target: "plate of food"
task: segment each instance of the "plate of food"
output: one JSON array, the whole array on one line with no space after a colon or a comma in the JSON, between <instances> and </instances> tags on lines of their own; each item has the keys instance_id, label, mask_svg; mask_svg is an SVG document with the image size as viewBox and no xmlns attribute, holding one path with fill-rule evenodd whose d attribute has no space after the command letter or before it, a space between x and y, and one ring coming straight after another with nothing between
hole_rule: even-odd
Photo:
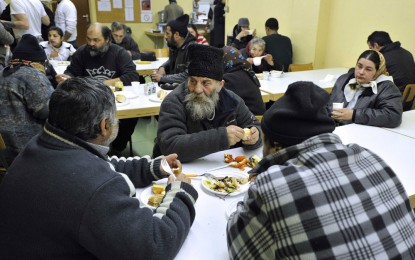
<instances>
[{"instance_id":1,"label":"plate of food","mask_svg":"<svg viewBox=\"0 0 415 260\"><path fill-rule=\"evenodd\" d=\"M220 195L231 196L235 196L245 192L249 189L248 174L244 172L220 172L216 173L210 173L215 176L212 178L203 177L201 183L202 187L207 191L214 194Z\"/></svg>"},{"instance_id":2,"label":"plate of food","mask_svg":"<svg viewBox=\"0 0 415 260\"><path fill-rule=\"evenodd\" d=\"M140 196L140 202L146 207L150 207L148 208L154 209L158 207L165 194L165 185L163 184L153 184L153 185L143 190Z\"/></svg>"},{"instance_id":3,"label":"plate of food","mask_svg":"<svg viewBox=\"0 0 415 260\"><path fill-rule=\"evenodd\" d=\"M117 107L124 106L129 104L129 102L125 96L121 94L115 94L115 98L116 102L115 102Z\"/></svg>"},{"instance_id":4,"label":"plate of food","mask_svg":"<svg viewBox=\"0 0 415 260\"><path fill-rule=\"evenodd\" d=\"M118 91L114 92L115 97L116 96L119 95L123 95L128 99L133 99L138 97L138 94L133 92L134 91Z\"/></svg>"},{"instance_id":5,"label":"plate of food","mask_svg":"<svg viewBox=\"0 0 415 260\"><path fill-rule=\"evenodd\" d=\"M171 91L167 91L162 89L160 90L155 94L150 95L149 98L150 101L161 103L164 99L169 93Z\"/></svg>"}]
</instances>

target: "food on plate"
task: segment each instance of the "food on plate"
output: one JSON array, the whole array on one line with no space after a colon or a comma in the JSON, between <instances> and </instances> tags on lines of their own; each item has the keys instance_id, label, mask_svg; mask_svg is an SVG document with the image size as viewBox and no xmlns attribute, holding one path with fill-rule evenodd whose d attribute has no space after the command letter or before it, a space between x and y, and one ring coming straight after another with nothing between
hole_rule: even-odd
<instances>
[{"instance_id":1,"label":"food on plate","mask_svg":"<svg viewBox=\"0 0 415 260\"><path fill-rule=\"evenodd\" d=\"M162 89L157 92L157 96L160 100L164 100L165 96L166 97L168 93L166 90Z\"/></svg>"},{"instance_id":2,"label":"food on plate","mask_svg":"<svg viewBox=\"0 0 415 260\"><path fill-rule=\"evenodd\" d=\"M118 91L122 91L123 90L123 86L124 86L122 81L118 81L116 82L115 83L115 90Z\"/></svg>"},{"instance_id":3,"label":"food on plate","mask_svg":"<svg viewBox=\"0 0 415 260\"><path fill-rule=\"evenodd\" d=\"M125 96L121 94L117 94L116 96L116 100L118 103L122 103L126 102L127 99L126 96Z\"/></svg>"},{"instance_id":4,"label":"food on plate","mask_svg":"<svg viewBox=\"0 0 415 260\"><path fill-rule=\"evenodd\" d=\"M173 168L173 173L176 175L180 174L182 170L180 169L182 168Z\"/></svg>"},{"instance_id":5,"label":"food on plate","mask_svg":"<svg viewBox=\"0 0 415 260\"><path fill-rule=\"evenodd\" d=\"M263 79L264 77L265 76L261 73L257 73L256 76L258 79Z\"/></svg>"},{"instance_id":6,"label":"food on plate","mask_svg":"<svg viewBox=\"0 0 415 260\"><path fill-rule=\"evenodd\" d=\"M115 87L116 86L109 86L112 91L115 92L116 92Z\"/></svg>"},{"instance_id":7,"label":"food on plate","mask_svg":"<svg viewBox=\"0 0 415 260\"><path fill-rule=\"evenodd\" d=\"M213 179L207 179L203 180L203 184L208 188L212 190L217 192L232 193L238 190L239 190L241 184L245 184L248 182L248 178L239 178L226 176L224 177L216 177Z\"/></svg>"},{"instance_id":8,"label":"food on plate","mask_svg":"<svg viewBox=\"0 0 415 260\"><path fill-rule=\"evenodd\" d=\"M164 195L165 193L165 187L162 185L157 184L153 184L152 188L152 192L155 194L160 194Z\"/></svg>"},{"instance_id":9,"label":"food on plate","mask_svg":"<svg viewBox=\"0 0 415 260\"><path fill-rule=\"evenodd\" d=\"M261 160L261 158L259 156L255 155L254 155L250 157L248 161L247 165L252 168L256 166Z\"/></svg>"},{"instance_id":10,"label":"food on plate","mask_svg":"<svg viewBox=\"0 0 415 260\"><path fill-rule=\"evenodd\" d=\"M155 207L158 207L160 204L164 196L164 194L156 194L152 196L148 199L148 205Z\"/></svg>"},{"instance_id":11,"label":"food on plate","mask_svg":"<svg viewBox=\"0 0 415 260\"><path fill-rule=\"evenodd\" d=\"M224 159L225 163L229 163L234 162L234 158L233 158L232 154L229 154L225 153L224 155Z\"/></svg>"},{"instance_id":12,"label":"food on plate","mask_svg":"<svg viewBox=\"0 0 415 260\"><path fill-rule=\"evenodd\" d=\"M253 134L252 133L250 129L249 128L245 128L243 129L244 131L244 136L243 140L245 141L249 138L247 137Z\"/></svg>"}]
</instances>

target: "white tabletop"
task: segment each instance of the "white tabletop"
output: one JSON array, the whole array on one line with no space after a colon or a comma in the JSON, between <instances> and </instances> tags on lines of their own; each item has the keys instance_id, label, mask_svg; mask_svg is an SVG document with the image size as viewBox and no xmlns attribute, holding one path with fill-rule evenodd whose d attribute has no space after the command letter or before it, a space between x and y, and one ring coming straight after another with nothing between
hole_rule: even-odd
<instances>
[{"instance_id":1,"label":"white tabletop","mask_svg":"<svg viewBox=\"0 0 415 260\"><path fill-rule=\"evenodd\" d=\"M283 73L280 78L274 78L270 76L268 80L260 79L261 91L267 92L272 95L271 100L275 100L282 96L286 91L289 85L294 82L301 81L311 81L317 85L323 88L332 88L337 78L348 71L348 68L330 68L326 69L312 70L304 71Z\"/></svg>"},{"instance_id":2,"label":"white tabletop","mask_svg":"<svg viewBox=\"0 0 415 260\"><path fill-rule=\"evenodd\" d=\"M153 70L157 69L169 59L168 57L160 57L159 59L158 57L156 61L153 61L149 64L138 64L137 62L141 61L139 60L134 60L134 62L136 66L136 70L139 71L149 70Z\"/></svg>"},{"instance_id":3,"label":"white tabletop","mask_svg":"<svg viewBox=\"0 0 415 260\"><path fill-rule=\"evenodd\" d=\"M389 130L385 128L376 127L353 124L337 127L334 132L339 135L344 144L355 143L372 151L381 157L393 170L399 178L409 196L415 194L414 163L413 165L415 150L415 139Z\"/></svg>"},{"instance_id":4,"label":"white tabletop","mask_svg":"<svg viewBox=\"0 0 415 260\"><path fill-rule=\"evenodd\" d=\"M402 122L400 126L395 128L384 128L387 130L397 133L413 138L415 138L415 110L411 110L409 111L403 112L402 118Z\"/></svg>"}]
</instances>

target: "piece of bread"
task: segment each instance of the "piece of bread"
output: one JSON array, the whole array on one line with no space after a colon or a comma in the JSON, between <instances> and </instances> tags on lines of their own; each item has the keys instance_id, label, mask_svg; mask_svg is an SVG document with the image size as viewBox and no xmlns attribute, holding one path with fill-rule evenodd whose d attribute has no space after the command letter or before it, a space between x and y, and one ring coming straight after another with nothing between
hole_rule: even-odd
<instances>
[{"instance_id":1,"label":"piece of bread","mask_svg":"<svg viewBox=\"0 0 415 260\"><path fill-rule=\"evenodd\" d=\"M162 89L157 92L157 96L160 100L164 100L164 99L167 95L167 91L163 89Z\"/></svg>"},{"instance_id":2,"label":"piece of bread","mask_svg":"<svg viewBox=\"0 0 415 260\"><path fill-rule=\"evenodd\" d=\"M243 140L246 141L247 140L249 135L252 135L252 133L250 129L249 128L245 128L243 129L244 131L244 136Z\"/></svg>"},{"instance_id":3,"label":"piece of bread","mask_svg":"<svg viewBox=\"0 0 415 260\"><path fill-rule=\"evenodd\" d=\"M148 205L155 207L158 207L160 204L164 196L165 195L160 194L156 194L152 196L148 199Z\"/></svg>"},{"instance_id":4,"label":"piece of bread","mask_svg":"<svg viewBox=\"0 0 415 260\"><path fill-rule=\"evenodd\" d=\"M119 94L116 95L116 100L118 103L122 103L126 102L127 98L123 95Z\"/></svg>"},{"instance_id":5,"label":"piece of bread","mask_svg":"<svg viewBox=\"0 0 415 260\"><path fill-rule=\"evenodd\" d=\"M165 192L165 187L162 185L157 184L153 184L152 188L152 192L155 194L164 194Z\"/></svg>"}]
</instances>

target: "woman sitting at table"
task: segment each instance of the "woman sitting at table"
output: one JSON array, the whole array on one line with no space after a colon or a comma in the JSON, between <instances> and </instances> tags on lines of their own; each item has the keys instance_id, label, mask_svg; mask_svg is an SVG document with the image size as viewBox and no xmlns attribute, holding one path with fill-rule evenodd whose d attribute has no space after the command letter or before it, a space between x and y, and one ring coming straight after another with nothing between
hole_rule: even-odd
<instances>
[{"instance_id":1,"label":"woman sitting at table","mask_svg":"<svg viewBox=\"0 0 415 260\"><path fill-rule=\"evenodd\" d=\"M51 27L48 31L48 41L44 41L39 43L44 50L49 60L64 61L69 60L72 55L76 50L72 44L63 41L63 31L58 27Z\"/></svg>"},{"instance_id":2,"label":"woman sitting at table","mask_svg":"<svg viewBox=\"0 0 415 260\"><path fill-rule=\"evenodd\" d=\"M188 24L188 29L189 33L195 37L198 44L209 45L209 44L206 38L198 32L197 27L193 24Z\"/></svg>"},{"instance_id":3,"label":"woman sitting at table","mask_svg":"<svg viewBox=\"0 0 415 260\"><path fill-rule=\"evenodd\" d=\"M246 49L242 49L241 54L245 56L247 60L252 66L253 71L256 73L261 73L264 71L278 70L282 71L284 66L280 64L275 60L271 54L265 53L265 49L266 43L262 38L255 38L247 45ZM254 62L254 58L260 59L259 64ZM258 58L264 56L262 59Z\"/></svg>"},{"instance_id":4,"label":"woman sitting at table","mask_svg":"<svg viewBox=\"0 0 415 260\"><path fill-rule=\"evenodd\" d=\"M342 108L334 108L331 114L332 118L336 120L339 125L353 123L375 126L394 128L401 124L403 108L402 110L401 94L399 90L393 82L392 77L387 74L385 63L385 59L381 53L373 50L367 50L362 53L358 59L354 70L349 70L349 72L339 77L334 85L328 105L330 111L334 103L342 103Z\"/></svg>"},{"instance_id":5,"label":"woman sitting at table","mask_svg":"<svg viewBox=\"0 0 415 260\"><path fill-rule=\"evenodd\" d=\"M249 109L254 115L262 115L265 111L265 107L262 98L260 88L260 83L250 65L240 53L237 49L229 46L223 46L224 54L223 58L224 66L224 73L223 78L225 82L224 87L227 89L231 90L243 99L246 105Z\"/></svg>"}]
</instances>

